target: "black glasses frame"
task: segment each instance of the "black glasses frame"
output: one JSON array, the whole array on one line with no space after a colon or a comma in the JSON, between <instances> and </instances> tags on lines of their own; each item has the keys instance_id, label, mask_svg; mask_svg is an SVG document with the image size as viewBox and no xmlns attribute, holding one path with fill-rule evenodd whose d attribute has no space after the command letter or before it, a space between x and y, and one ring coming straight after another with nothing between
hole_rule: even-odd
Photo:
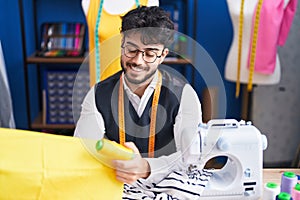
<instances>
[{"instance_id":1,"label":"black glasses frame","mask_svg":"<svg viewBox=\"0 0 300 200\"><path fill-rule=\"evenodd\" d=\"M145 56L145 52L148 50L144 51L140 50L136 48L136 52L135 56L128 56L126 53L126 49L125 51L126 46L129 46L127 45L125 46L121 46L122 49L124 49L124 55L128 58L135 58L138 54L139 53L141 52L142 53L142 57L145 62L149 63L153 63L158 59L156 58L161 58L163 53L165 49L164 47L162 50L162 51L161 55L158 56L156 52L153 52L156 56L154 60L152 62L146 61L144 57ZM149 51L151 51L150 49Z\"/></svg>"}]
</instances>

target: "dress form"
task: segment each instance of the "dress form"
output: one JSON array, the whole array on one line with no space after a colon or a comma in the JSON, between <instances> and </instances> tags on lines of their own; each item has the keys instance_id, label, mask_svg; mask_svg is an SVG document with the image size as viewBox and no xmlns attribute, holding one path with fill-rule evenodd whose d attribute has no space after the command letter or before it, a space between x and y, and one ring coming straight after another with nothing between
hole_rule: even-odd
<instances>
[{"instance_id":1,"label":"dress form","mask_svg":"<svg viewBox=\"0 0 300 200\"><path fill-rule=\"evenodd\" d=\"M282 45L284 40L278 43L278 38L275 38L275 43L270 43L275 45L272 51L266 51L266 40L262 40L260 51L268 52L273 54L273 62L269 65L273 67L273 72L266 74L253 71L252 82L248 81L251 76L249 76L250 72L249 68L250 52L251 44L253 40L252 36L255 19L255 14L260 1L258 0L244 0L243 19L243 23L242 34L240 34L239 32L242 0L227 0L229 12L232 22L234 34L232 44L228 54L225 69L225 79L236 82L236 97L238 97L240 92L240 83L247 83L247 85L243 86L243 90L241 114L241 118L245 120L251 120L249 109L251 111L251 97L248 92L252 90L252 84L270 85L279 83L281 72L279 58L276 49L276 45L278 44ZM264 34L264 36L277 36L281 30L281 23L285 23L286 33L290 24L286 24L286 21L282 19L278 19L278 16L283 16L287 9L289 14L291 10L294 10L295 2L297 0L284 0L266 1L266 0L261 3L268 7L277 8L270 11L281 11L274 19L274 13L267 11L267 16L272 18L264 18L264 23L268 25L270 21L275 20L277 24L276 28L271 28L268 30L258 28L258 38ZM239 79L238 76L238 62L239 54L240 53L240 68ZM239 40L241 35L242 35L241 50L239 51ZM286 36L279 37L281 38L279 39L286 38L287 34L282 34ZM263 56L262 56L265 61L270 61ZM257 61L255 56L254 64ZM260 33L260 29L265 31ZM288 10L287 7L291 7ZM291 16L287 17L291 19ZM260 66L266 66L265 64ZM259 16L261 17L261 12Z\"/></svg>"},{"instance_id":2,"label":"dress form","mask_svg":"<svg viewBox=\"0 0 300 200\"><path fill-rule=\"evenodd\" d=\"M106 11L111 14L118 15L116 14L121 14L130 10L131 7L135 4L135 0L117 0L111 1L112 0L107 0L105 1L103 6ZM87 14L90 2L90 0L82 0L82 7L85 14L86 16ZM149 0L147 6L158 6L159 4L159 0Z\"/></svg>"},{"instance_id":3,"label":"dress form","mask_svg":"<svg viewBox=\"0 0 300 200\"><path fill-rule=\"evenodd\" d=\"M95 83L99 81L99 76L101 81L103 80L120 70L121 70L120 62L121 44L120 30L121 24L121 16L125 14L132 9L136 8L136 0L101 0L82 0L82 7L84 12L86 16L88 26L89 34L89 52L90 84L91 88ZM138 0L139 4L143 6L147 5L148 6L158 5L158 0ZM98 34L95 34L96 28L96 24L99 22ZM100 2L102 2L103 6L101 12L99 12ZM96 50L96 42L100 46ZM99 13L101 14L99 19L98 17Z\"/></svg>"},{"instance_id":4,"label":"dress form","mask_svg":"<svg viewBox=\"0 0 300 200\"><path fill-rule=\"evenodd\" d=\"M232 44L230 49L228 55L225 68L225 78L230 81L237 82L238 51L239 31L239 21L241 6L241 0L227 0L227 3L230 15L232 21L234 34ZM249 79L249 70L248 65L249 51L251 43L252 25L253 17L258 1L259 0L253 0L249 1L245 0L244 5L244 18L242 38L241 56L240 79L240 83L248 83ZM275 69L272 74L265 74L254 71L253 76L253 84L263 84L267 85L279 83L280 79L280 63L278 55L276 53L276 58ZM289 0L284 0L284 8L288 4Z\"/></svg>"}]
</instances>

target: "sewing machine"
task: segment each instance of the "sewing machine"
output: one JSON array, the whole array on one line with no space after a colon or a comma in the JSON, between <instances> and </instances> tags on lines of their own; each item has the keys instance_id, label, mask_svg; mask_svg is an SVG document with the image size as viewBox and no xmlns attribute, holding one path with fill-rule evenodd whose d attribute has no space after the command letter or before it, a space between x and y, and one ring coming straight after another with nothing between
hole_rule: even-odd
<instances>
[{"instance_id":1,"label":"sewing machine","mask_svg":"<svg viewBox=\"0 0 300 200\"><path fill-rule=\"evenodd\" d=\"M185 130L182 138L183 156L183 161L188 168L195 167L202 169L209 160L218 156L227 156L227 163L220 169L209 169L213 174L200 198L202 200L232 200L236 199L241 200L245 199L254 200L259 199L262 195L262 186L263 152L267 147L267 140L266 136L261 134L259 130L252 125L243 121L239 122L231 119L227 119L223 120L212 120L205 124L200 124L198 128L190 128Z\"/></svg>"}]
</instances>

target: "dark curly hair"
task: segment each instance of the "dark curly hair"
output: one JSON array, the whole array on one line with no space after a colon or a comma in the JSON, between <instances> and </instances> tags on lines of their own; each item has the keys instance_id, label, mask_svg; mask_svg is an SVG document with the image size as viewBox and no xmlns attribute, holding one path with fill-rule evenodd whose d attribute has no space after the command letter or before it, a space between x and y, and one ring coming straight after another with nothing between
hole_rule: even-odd
<instances>
[{"instance_id":1,"label":"dark curly hair","mask_svg":"<svg viewBox=\"0 0 300 200\"><path fill-rule=\"evenodd\" d=\"M121 33L125 36L132 33L141 33L141 39L144 44L158 44L156 43L162 44L165 46L169 46L173 42L174 32L174 23L170 19L168 13L161 8L156 6L146 7L147 6L142 6L130 11L122 17Z\"/></svg>"}]
</instances>

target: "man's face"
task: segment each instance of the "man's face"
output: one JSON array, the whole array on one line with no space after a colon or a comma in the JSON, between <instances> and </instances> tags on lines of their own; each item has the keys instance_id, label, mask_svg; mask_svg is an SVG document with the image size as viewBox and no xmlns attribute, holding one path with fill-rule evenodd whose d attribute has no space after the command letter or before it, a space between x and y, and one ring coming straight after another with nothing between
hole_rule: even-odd
<instances>
[{"instance_id":1,"label":"man's face","mask_svg":"<svg viewBox=\"0 0 300 200\"><path fill-rule=\"evenodd\" d=\"M133 84L138 84L149 83L152 79L158 67L158 65L162 63L165 57L168 53L168 49L164 49L164 46L161 44L148 44L146 45L141 42L139 33L135 33L133 34L127 35L124 39L122 47L121 64L125 72L125 76L128 81Z\"/></svg>"}]
</instances>

